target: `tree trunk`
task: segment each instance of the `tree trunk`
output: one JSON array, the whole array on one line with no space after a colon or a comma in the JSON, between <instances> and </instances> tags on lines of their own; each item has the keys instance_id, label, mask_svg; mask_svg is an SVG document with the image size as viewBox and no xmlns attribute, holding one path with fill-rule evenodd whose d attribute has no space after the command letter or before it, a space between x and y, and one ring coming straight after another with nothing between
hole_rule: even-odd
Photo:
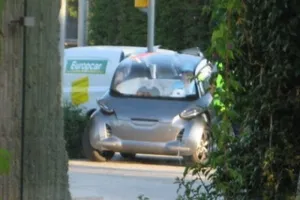
<instances>
[{"instance_id":1,"label":"tree trunk","mask_svg":"<svg viewBox=\"0 0 300 200\"><path fill-rule=\"evenodd\" d=\"M24 200L67 200L71 199L69 191L68 177L67 173L68 169L68 157L65 148L65 143L63 131L63 111L61 105L61 71L59 51L59 20L60 0L27 0L26 15L35 18L35 26L26 28L25 37L25 84L25 111L24 115L25 121L24 168Z\"/></svg>"},{"instance_id":2,"label":"tree trunk","mask_svg":"<svg viewBox=\"0 0 300 200\"><path fill-rule=\"evenodd\" d=\"M24 10L23 6L24 0L5 0L7 1L0 0L0 21L1 25L0 32L0 148L9 151L11 159L10 166L10 173L4 176L0 177L0 200L15 200L20 199L20 175L21 169L20 165L21 153L21 135L22 87L22 72L23 62L22 58L23 52L23 29L17 26L9 26L10 20L15 20L22 16Z\"/></svg>"},{"instance_id":3,"label":"tree trunk","mask_svg":"<svg viewBox=\"0 0 300 200\"><path fill-rule=\"evenodd\" d=\"M10 172L9 174L0 178L0 199L5 200L16 200L21 199L21 194L24 200L70 200L70 198L67 170L68 172L68 158L65 149L65 142L63 136L63 112L61 106L61 74L60 59L58 49L59 39L59 24L58 17L60 5L59 0L27 0L25 15L34 17L36 22L34 27L26 27L25 42L23 39L24 28L20 23L8 24L13 20L17 20L24 15L24 0L4 0L5 4L4 8L0 8L1 24L0 37L1 43L0 78L0 147L9 151L11 155ZM21 144L22 137L24 141L23 152ZM22 153L23 153L24 163L21 163ZM23 53L23 41L26 44ZM23 91L23 80L25 84L25 91ZM21 167L23 170L23 180L22 178ZM0 0L0 5L4 1Z\"/></svg>"}]
</instances>

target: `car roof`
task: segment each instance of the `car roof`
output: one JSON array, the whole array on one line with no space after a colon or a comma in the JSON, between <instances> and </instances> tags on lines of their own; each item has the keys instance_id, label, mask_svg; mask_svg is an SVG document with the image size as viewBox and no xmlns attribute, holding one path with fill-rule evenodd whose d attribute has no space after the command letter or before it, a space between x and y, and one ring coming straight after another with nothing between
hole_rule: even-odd
<instances>
[{"instance_id":1,"label":"car roof","mask_svg":"<svg viewBox=\"0 0 300 200\"><path fill-rule=\"evenodd\" d=\"M128 55L135 54L139 54L147 52L147 47L135 46L115 46L104 45L100 46L96 46L94 47L101 48L116 49L120 49L124 51L126 57L127 54ZM161 49L160 46L155 46L154 49L156 52L167 53L174 53L177 52L172 50L166 49Z\"/></svg>"},{"instance_id":2,"label":"car roof","mask_svg":"<svg viewBox=\"0 0 300 200\"><path fill-rule=\"evenodd\" d=\"M133 54L138 54L147 52L147 47L135 46L121 46L103 45L97 45L93 46L88 46L72 47L67 49L70 51L78 49L83 49L88 51L91 50L97 50L118 51L123 51L125 55L125 56L129 56ZM155 51L160 52L165 52L174 53L176 52L171 50L165 49L160 49L160 46L155 46L154 49Z\"/></svg>"},{"instance_id":3,"label":"car roof","mask_svg":"<svg viewBox=\"0 0 300 200\"><path fill-rule=\"evenodd\" d=\"M178 62L181 64L178 66L180 70L187 71L194 71L197 66L197 65L201 60L202 59L198 56L191 55L187 54L183 54L175 52L151 52L149 53L141 53L133 55L125 59L125 60L129 60L129 59L133 60L137 62L148 63L164 60L174 60L174 62Z\"/></svg>"},{"instance_id":4,"label":"car roof","mask_svg":"<svg viewBox=\"0 0 300 200\"><path fill-rule=\"evenodd\" d=\"M66 53L80 53L81 55L86 54L88 55L93 52L101 53L108 52L106 53L111 53L115 52L122 53L122 49L114 48L101 48L90 46L85 46L81 47L75 47L67 48L63 51Z\"/></svg>"}]
</instances>

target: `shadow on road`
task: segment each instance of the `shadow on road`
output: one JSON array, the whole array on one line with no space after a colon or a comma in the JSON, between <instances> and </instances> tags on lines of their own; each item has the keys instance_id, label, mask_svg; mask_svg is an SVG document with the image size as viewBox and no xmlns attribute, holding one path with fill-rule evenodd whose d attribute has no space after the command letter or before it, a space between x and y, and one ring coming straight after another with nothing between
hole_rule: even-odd
<instances>
[{"instance_id":1,"label":"shadow on road","mask_svg":"<svg viewBox=\"0 0 300 200\"><path fill-rule=\"evenodd\" d=\"M112 160L110 162L126 163L128 164L132 163L133 164L140 164L155 165L159 165L178 166L184 166L184 163L182 157L172 156L164 156L141 154L137 154L136 158L132 159L126 159L121 156L122 155L116 154Z\"/></svg>"}]
</instances>

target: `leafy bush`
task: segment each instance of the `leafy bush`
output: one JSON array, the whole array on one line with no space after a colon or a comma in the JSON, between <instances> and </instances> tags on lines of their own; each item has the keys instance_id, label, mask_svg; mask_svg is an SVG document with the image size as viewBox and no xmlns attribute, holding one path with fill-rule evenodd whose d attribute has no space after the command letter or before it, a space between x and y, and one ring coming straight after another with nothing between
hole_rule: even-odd
<instances>
[{"instance_id":1,"label":"leafy bush","mask_svg":"<svg viewBox=\"0 0 300 200\"><path fill-rule=\"evenodd\" d=\"M70 104L65 104L64 109L64 134L66 142L66 149L70 158L73 159L83 158L82 148L81 143L81 137L84 131L88 118L83 114L83 110L77 107Z\"/></svg>"},{"instance_id":2,"label":"leafy bush","mask_svg":"<svg viewBox=\"0 0 300 200\"><path fill-rule=\"evenodd\" d=\"M147 15L134 7L134 1L106 0L90 0L90 7L89 36L91 45L121 45L146 46L147 42ZM207 45L210 36L208 30L208 26L209 16L199 16L199 12L201 12L203 1L162 0L160 1L156 1L155 42L156 45L161 45L166 48L177 50L199 46L204 49Z\"/></svg>"},{"instance_id":3,"label":"leafy bush","mask_svg":"<svg viewBox=\"0 0 300 200\"><path fill-rule=\"evenodd\" d=\"M181 199L217 199L217 197L225 197L225 199L294 199L297 187L297 179L299 179L300 161L300 143L299 124L300 116L299 89L300 61L300 42L299 38L300 22L299 5L293 0L270 1L266 0L249 0L245 1L227 0L212 0L207 10L211 13L212 19L215 23L209 54L217 53L219 61L224 62L224 67L219 69L218 80L212 84L217 86L214 93L214 109L221 121L211 127L218 149L212 154L208 165L198 165L187 168L183 178L178 180L180 186L185 189ZM200 188L195 189L195 183L201 182L203 176L211 182L201 187L206 192L199 193ZM232 135L232 122L240 124L239 136ZM186 181L184 177L189 171L195 175L194 181ZM213 169L214 173L208 173Z\"/></svg>"}]
</instances>

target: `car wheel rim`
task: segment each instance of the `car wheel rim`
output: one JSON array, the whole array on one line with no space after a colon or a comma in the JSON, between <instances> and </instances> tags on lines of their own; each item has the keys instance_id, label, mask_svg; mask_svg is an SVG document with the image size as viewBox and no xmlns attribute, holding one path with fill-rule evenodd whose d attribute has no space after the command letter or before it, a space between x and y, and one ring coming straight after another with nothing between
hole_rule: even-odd
<instances>
[{"instance_id":1,"label":"car wheel rim","mask_svg":"<svg viewBox=\"0 0 300 200\"><path fill-rule=\"evenodd\" d=\"M209 139L209 134L208 130L205 130L203 133L201 140L199 143L199 145L197 149L197 153L199 161L202 162L206 161L208 157L210 144Z\"/></svg>"}]
</instances>

